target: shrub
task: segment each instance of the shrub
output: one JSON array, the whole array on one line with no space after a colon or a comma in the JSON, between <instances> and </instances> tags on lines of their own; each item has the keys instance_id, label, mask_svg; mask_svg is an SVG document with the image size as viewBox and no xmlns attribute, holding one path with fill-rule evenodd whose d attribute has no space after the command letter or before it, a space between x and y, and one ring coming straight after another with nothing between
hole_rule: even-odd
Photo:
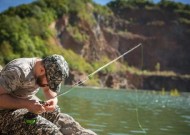
<instances>
[{"instance_id":1,"label":"shrub","mask_svg":"<svg viewBox=\"0 0 190 135\"><path fill-rule=\"evenodd\" d=\"M101 72L105 73L112 72L110 73L120 72L124 72L126 69L127 68L123 65L117 62L115 62L106 67L101 70ZM92 65L96 71L98 69L101 67L102 67L111 61L110 59L109 59L105 56L103 57L99 60L94 62L92 62Z\"/></svg>"},{"instance_id":2,"label":"shrub","mask_svg":"<svg viewBox=\"0 0 190 135\"><path fill-rule=\"evenodd\" d=\"M81 29L80 31L79 28L77 26L73 26L69 25L68 27L67 25L67 29L68 31L71 35L76 41L83 42L87 40L88 39L88 35L84 34L86 33L81 33Z\"/></svg>"},{"instance_id":3,"label":"shrub","mask_svg":"<svg viewBox=\"0 0 190 135\"><path fill-rule=\"evenodd\" d=\"M71 50L65 50L64 48L62 55L63 53L63 55L69 64L70 68L74 70L77 70L81 72L85 72L89 73L93 72L93 68L90 64L85 61L85 59L75 53Z\"/></svg>"},{"instance_id":4,"label":"shrub","mask_svg":"<svg viewBox=\"0 0 190 135\"><path fill-rule=\"evenodd\" d=\"M190 20L185 18L179 18L179 22L186 25L190 25Z\"/></svg>"}]
</instances>

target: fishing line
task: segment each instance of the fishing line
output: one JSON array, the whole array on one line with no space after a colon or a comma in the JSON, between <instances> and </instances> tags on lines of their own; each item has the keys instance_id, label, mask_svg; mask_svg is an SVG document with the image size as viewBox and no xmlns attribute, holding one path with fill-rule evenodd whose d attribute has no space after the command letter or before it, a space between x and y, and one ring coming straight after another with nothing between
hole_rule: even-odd
<instances>
[{"instance_id":1,"label":"fishing line","mask_svg":"<svg viewBox=\"0 0 190 135\"><path fill-rule=\"evenodd\" d=\"M139 127L143 132L145 135L147 135L147 132L146 131L142 126L139 119L139 111L137 103L139 103L138 95L137 94L138 94L137 91L138 91L136 88L135 92L136 91L136 108L135 109L137 122ZM143 68L143 63L144 65L143 56L144 52L143 51L143 47L141 44L141 63L140 68L142 72ZM142 83L142 80L141 81Z\"/></svg>"},{"instance_id":2,"label":"fishing line","mask_svg":"<svg viewBox=\"0 0 190 135\"><path fill-rule=\"evenodd\" d=\"M87 76L86 79L83 80L76 83L70 88L64 92L60 93L54 97L52 98L55 98L66 94L70 92L77 86L81 85L82 84L91 78L92 78L92 76L103 69L119 59L125 55L131 52L140 46L142 46L142 45L140 42L139 44L129 50L113 60L99 68ZM30 113L32 112L27 112L24 116L24 120L26 124L31 124L31 125L36 123L38 114ZM138 108L136 107L137 116L137 120L140 128L144 131L144 130L141 125L139 121L138 114ZM45 104L46 103L42 101L41 104Z\"/></svg>"},{"instance_id":3,"label":"fishing line","mask_svg":"<svg viewBox=\"0 0 190 135\"><path fill-rule=\"evenodd\" d=\"M143 47L141 43L139 43L139 44L127 51L118 57L106 64L96 70L87 76L86 79L85 79L81 81L79 81L71 86L71 88L69 88L64 92L60 93L56 96L54 98L64 95L70 92L77 86L79 86L84 83L88 80L92 78L92 76L103 69L119 59L124 56L128 54L140 46L141 46L141 71L143 68ZM136 105L136 109L135 107L136 115L136 117L139 128L142 130L145 135L146 135L146 131L142 126L139 119L139 112L137 104ZM136 104L137 103L138 103L137 88L136 90Z\"/></svg>"},{"instance_id":4,"label":"fishing line","mask_svg":"<svg viewBox=\"0 0 190 135\"><path fill-rule=\"evenodd\" d=\"M81 81L79 81L71 86L72 87L68 89L64 92L60 93L56 96L54 98L64 95L70 92L77 86L79 86L84 83L88 80L92 78L92 76L103 69L119 59L124 56L128 54L140 46L142 46L142 45L140 42L139 44L127 51L113 60L99 68L87 76L86 79L85 79Z\"/></svg>"}]
</instances>

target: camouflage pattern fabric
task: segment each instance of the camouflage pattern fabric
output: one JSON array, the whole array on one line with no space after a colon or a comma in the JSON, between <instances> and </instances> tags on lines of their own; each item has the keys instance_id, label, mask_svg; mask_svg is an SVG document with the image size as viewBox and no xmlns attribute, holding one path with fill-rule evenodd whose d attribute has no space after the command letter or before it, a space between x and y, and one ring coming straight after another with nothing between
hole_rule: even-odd
<instances>
[{"instance_id":1,"label":"camouflage pattern fabric","mask_svg":"<svg viewBox=\"0 0 190 135\"><path fill-rule=\"evenodd\" d=\"M64 57L60 55L55 54L51 56L47 56L47 57L43 59L44 66L46 71L46 75L48 82L49 88L55 92L59 92L60 90L61 83L65 78L69 76L69 69L68 64L65 60Z\"/></svg>"},{"instance_id":2,"label":"camouflage pattern fabric","mask_svg":"<svg viewBox=\"0 0 190 135\"><path fill-rule=\"evenodd\" d=\"M0 74L0 86L6 90L10 94L19 98L30 98L38 92L39 88L40 87L36 84L36 80L35 77L33 73L33 68L35 64L36 58L19 58L21 59L16 59L12 61L3 68Z\"/></svg>"},{"instance_id":3,"label":"camouflage pattern fabric","mask_svg":"<svg viewBox=\"0 0 190 135\"><path fill-rule=\"evenodd\" d=\"M26 124L24 121L23 117L26 112L27 114L27 110L26 109L8 110L0 110L0 130L1 134L8 135L96 135L95 133L90 130L85 129L82 127L81 127L79 123L75 121L72 117L66 114L62 113L60 113L60 109L58 108L53 112L44 113L38 116L37 119L37 123L33 125Z\"/></svg>"}]
</instances>

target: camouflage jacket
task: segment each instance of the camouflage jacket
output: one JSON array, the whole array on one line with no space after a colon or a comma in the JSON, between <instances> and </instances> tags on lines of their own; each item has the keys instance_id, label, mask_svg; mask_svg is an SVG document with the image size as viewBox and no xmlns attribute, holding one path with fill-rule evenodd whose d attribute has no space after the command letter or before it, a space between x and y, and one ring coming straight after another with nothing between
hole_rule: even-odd
<instances>
[{"instance_id":1,"label":"camouflage jacket","mask_svg":"<svg viewBox=\"0 0 190 135\"><path fill-rule=\"evenodd\" d=\"M34 67L36 59L37 58L19 58L21 59L16 59L7 64L2 70L0 74L0 87L4 88L7 92L14 96L21 98L29 98L36 94L39 88L39 87L36 83L36 81L33 72Z\"/></svg>"}]
</instances>

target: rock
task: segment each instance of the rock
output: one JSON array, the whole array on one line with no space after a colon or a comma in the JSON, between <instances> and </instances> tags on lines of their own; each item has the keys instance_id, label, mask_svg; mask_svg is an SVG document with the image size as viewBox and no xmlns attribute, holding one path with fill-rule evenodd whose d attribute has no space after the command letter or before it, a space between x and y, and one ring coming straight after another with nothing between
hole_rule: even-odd
<instances>
[{"instance_id":1,"label":"rock","mask_svg":"<svg viewBox=\"0 0 190 135\"><path fill-rule=\"evenodd\" d=\"M105 83L106 87L108 87L113 88L114 84L114 79L112 75L109 75L107 78L107 79Z\"/></svg>"}]
</instances>

